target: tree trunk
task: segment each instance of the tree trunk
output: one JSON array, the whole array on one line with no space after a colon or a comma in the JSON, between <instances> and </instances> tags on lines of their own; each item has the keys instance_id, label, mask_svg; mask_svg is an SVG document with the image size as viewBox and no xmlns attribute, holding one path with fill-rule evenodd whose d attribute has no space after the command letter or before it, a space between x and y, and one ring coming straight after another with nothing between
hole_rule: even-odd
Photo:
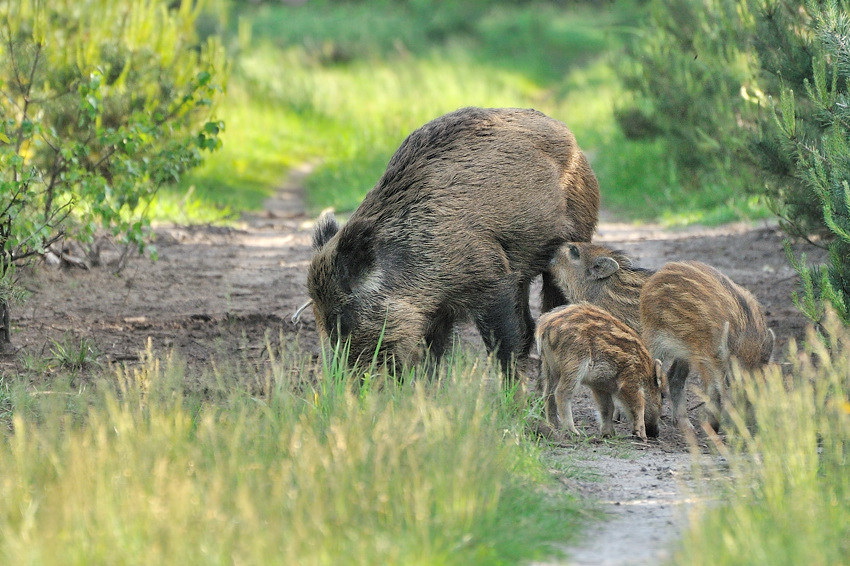
<instances>
[{"instance_id":1,"label":"tree trunk","mask_svg":"<svg viewBox=\"0 0 850 566\"><path fill-rule=\"evenodd\" d=\"M9 352L13 350L11 342L10 315L10 306L7 300L0 299L0 354Z\"/></svg>"}]
</instances>

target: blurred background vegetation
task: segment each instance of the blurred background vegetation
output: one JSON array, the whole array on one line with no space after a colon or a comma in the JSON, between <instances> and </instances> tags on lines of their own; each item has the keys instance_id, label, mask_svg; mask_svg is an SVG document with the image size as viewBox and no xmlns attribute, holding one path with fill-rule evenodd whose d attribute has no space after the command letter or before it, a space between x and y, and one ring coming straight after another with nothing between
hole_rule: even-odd
<instances>
[{"instance_id":1,"label":"blurred background vegetation","mask_svg":"<svg viewBox=\"0 0 850 566\"><path fill-rule=\"evenodd\" d=\"M646 7L640 2L525 2L521 1L439 2L426 0L357 2L310 1L306 2L235 2L227 28L233 71L220 114L227 125L222 151L184 182L173 198L182 199L183 189L194 185L199 201L238 209L259 207L293 164L311 160L316 168L307 181L307 201L312 213L328 206L351 211L382 173L388 159L408 133L432 118L466 105L534 107L565 122L575 133L583 149L589 154L602 186L604 207L625 219L659 220L669 224L712 223L767 215L768 209L753 192L742 193L719 182L697 188L688 184L690 173L674 160L664 139L629 139L617 122L616 112L630 96L620 78L617 63L627 42L646 19Z\"/></svg>"}]
</instances>

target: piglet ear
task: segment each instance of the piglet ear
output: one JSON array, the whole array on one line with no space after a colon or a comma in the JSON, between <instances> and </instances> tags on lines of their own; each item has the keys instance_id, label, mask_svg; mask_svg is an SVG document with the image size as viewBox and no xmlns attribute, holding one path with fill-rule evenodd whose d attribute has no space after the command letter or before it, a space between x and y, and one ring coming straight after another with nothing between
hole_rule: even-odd
<instances>
[{"instance_id":1,"label":"piglet ear","mask_svg":"<svg viewBox=\"0 0 850 566\"><path fill-rule=\"evenodd\" d=\"M591 276L597 279L604 279L614 274L620 267L619 263L614 259L606 256L597 258L588 270Z\"/></svg>"},{"instance_id":2,"label":"piglet ear","mask_svg":"<svg viewBox=\"0 0 850 566\"><path fill-rule=\"evenodd\" d=\"M327 209L322 212L315 225L312 237L312 244L314 251L320 250L339 230L339 225L333 213L332 209Z\"/></svg>"}]
</instances>

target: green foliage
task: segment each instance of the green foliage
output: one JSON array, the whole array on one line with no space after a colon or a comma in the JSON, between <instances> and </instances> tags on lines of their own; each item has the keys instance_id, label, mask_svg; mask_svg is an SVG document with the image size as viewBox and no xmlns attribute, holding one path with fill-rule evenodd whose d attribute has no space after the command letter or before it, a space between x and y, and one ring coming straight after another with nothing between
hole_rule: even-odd
<instances>
[{"instance_id":1,"label":"green foliage","mask_svg":"<svg viewBox=\"0 0 850 566\"><path fill-rule=\"evenodd\" d=\"M824 313L824 304L831 306L846 323L850 323L850 159L850 25L850 19L843 7L833 0L818 8L810 6L816 18L812 43L816 56L813 61L813 78L803 82L805 106L802 110L792 89L783 91L776 122L784 150L795 160L798 174L816 197L815 202L822 212L823 224L830 235L828 264L824 266L807 266L804 258L791 261L802 276L803 288L794 301L813 320L819 323ZM805 117L810 121L817 121L821 129L814 137L805 127Z\"/></svg>"},{"instance_id":2,"label":"green foliage","mask_svg":"<svg viewBox=\"0 0 850 566\"><path fill-rule=\"evenodd\" d=\"M811 139L821 136L823 125L805 96L805 85L813 80L812 63L819 46L813 41L815 21L822 6L829 2L789 0L654 0L649 3L649 19L628 45L621 69L632 99L618 110L618 120L628 136L664 136L677 164L689 174L684 183L698 191L707 186L726 183L739 192L765 196L789 233L806 234L823 229L822 212L808 184L802 182L792 155L788 153L776 128L773 111L783 92L793 92L799 112L799 127ZM838 2L839 9L847 10L847 2Z\"/></svg>"},{"instance_id":3,"label":"green foliage","mask_svg":"<svg viewBox=\"0 0 850 566\"><path fill-rule=\"evenodd\" d=\"M97 354L94 345L92 341L83 337L76 339L66 335L61 341L53 340L48 359L51 365L56 365L71 370L82 370L97 363Z\"/></svg>"},{"instance_id":4,"label":"green foliage","mask_svg":"<svg viewBox=\"0 0 850 566\"><path fill-rule=\"evenodd\" d=\"M8 270L62 238L90 241L98 229L106 229L123 242L144 249L148 204L161 185L174 182L188 169L200 164L202 153L218 148L223 123L211 120L212 104L221 91L224 70L221 50L212 38L200 44L194 26L206 2L182 1L168 6L160 0L128 1L99 0L43 2L38 0L0 1L0 193L0 279L10 282Z\"/></svg>"},{"instance_id":5,"label":"green foliage","mask_svg":"<svg viewBox=\"0 0 850 566\"><path fill-rule=\"evenodd\" d=\"M684 0L655 0L649 4L649 20L626 45L625 57L621 66L624 84L636 99L630 105L618 108L618 119L626 134L635 138L651 137L659 134L670 140L669 149L682 169L691 173L701 164L712 166L728 161L730 149L721 135L733 127L736 115L745 108L739 93L749 74L749 60L740 52L745 36L740 30L743 23L737 13L735 0L706 0L695 2Z\"/></svg>"},{"instance_id":6,"label":"green foliage","mask_svg":"<svg viewBox=\"0 0 850 566\"><path fill-rule=\"evenodd\" d=\"M801 138L818 139L825 133L824 124L806 93L807 86L814 78L814 60L823 56L822 44L816 38L817 21L822 9L832 0L750 3L752 12L756 15L753 43L760 65L758 80L762 90L771 97L765 106L768 111L760 115L759 130L747 140L749 154L761 173L765 175L764 190L770 200L772 209L780 217L784 230L793 236L806 236L813 233L826 234L822 209L811 187L800 170L802 165L788 146L774 116L777 106L792 104L798 109L796 131ZM850 3L841 0L842 11L850 8Z\"/></svg>"},{"instance_id":7,"label":"green foliage","mask_svg":"<svg viewBox=\"0 0 850 566\"><path fill-rule=\"evenodd\" d=\"M698 479L706 489L720 489L720 502L716 491L700 500L675 562L679 564L720 566L738 564L794 565L803 563L825 565L845 562L850 550L850 475L846 474L850 449L850 333L833 314L824 320L824 335L817 335L811 328L805 345L799 352L793 344L788 356L792 366L787 376L777 367L770 368L764 375L736 375L731 386L738 401L730 412L732 425L724 444L718 444L730 467L721 469L703 469Z\"/></svg>"},{"instance_id":8,"label":"green foliage","mask_svg":"<svg viewBox=\"0 0 850 566\"><path fill-rule=\"evenodd\" d=\"M133 564L212 564L236 562L254 564L473 564L520 563L552 554L548 541L562 540L575 530L578 518L575 501L541 491L546 476L536 449L525 440L499 390L496 367L455 357L436 383L399 384L376 373L365 387L363 377L328 358L323 369L281 348L269 348L269 367L204 377L190 372L179 359L158 356L148 346L137 366L112 369L94 389L79 392L87 408L59 387L23 398L0 387L0 423L10 421L15 433L0 431L0 561L7 563L70 564L110 563ZM191 399L191 384L222 383L221 396ZM69 418L68 403L77 403L73 418Z\"/></svg>"}]
</instances>

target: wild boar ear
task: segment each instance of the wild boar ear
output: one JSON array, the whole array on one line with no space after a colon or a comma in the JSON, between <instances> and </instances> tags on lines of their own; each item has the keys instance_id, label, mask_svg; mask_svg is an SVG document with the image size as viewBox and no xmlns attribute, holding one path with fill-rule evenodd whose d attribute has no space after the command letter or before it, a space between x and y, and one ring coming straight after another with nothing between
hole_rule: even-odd
<instances>
[{"instance_id":1,"label":"wild boar ear","mask_svg":"<svg viewBox=\"0 0 850 566\"><path fill-rule=\"evenodd\" d=\"M350 292L359 278L374 266L375 258L374 237L372 224L361 220L354 220L348 222L343 229L336 251L336 260L340 282L346 292Z\"/></svg>"},{"instance_id":2,"label":"wild boar ear","mask_svg":"<svg viewBox=\"0 0 850 566\"><path fill-rule=\"evenodd\" d=\"M611 257L606 256L597 258L588 270L591 276L596 279L604 279L614 274L620 267L619 263Z\"/></svg>"},{"instance_id":3,"label":"wild boar ear","mask_svg":"<svg viewBox=\"0 0 850 566\"><path fill-rule=\"evenodd\" d=\"M774 348L775 344L775 334L772 329L768 329L767 335L766 335L762 345L761 359L764 364L768 363L771 361Z\"/></svg>"},{"instance_id":4,"label":"wild boar ear","mask_svg":"<svg viewBox=\"0 0 850 566\"><path fill-rule=\"evenodd\" d=\"M315 225L312 237L312 246L314 251L320 250L339 230L339 225L333 213L332 209L327 209L322 212Z\"/></svg>"}]
</instances>

